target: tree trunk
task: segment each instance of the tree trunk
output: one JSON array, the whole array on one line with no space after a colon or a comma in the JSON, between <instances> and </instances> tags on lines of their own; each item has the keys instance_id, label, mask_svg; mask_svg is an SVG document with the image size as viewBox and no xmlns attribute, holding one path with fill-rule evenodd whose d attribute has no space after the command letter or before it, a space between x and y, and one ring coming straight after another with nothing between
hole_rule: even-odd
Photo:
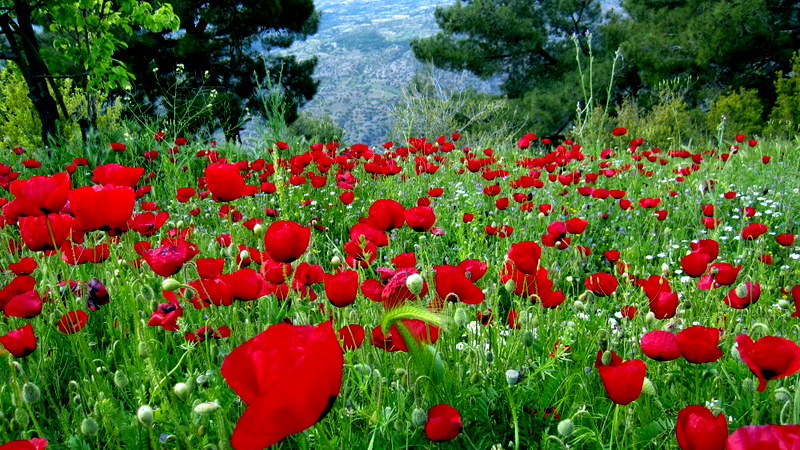
<instances>
[{"instance_id":1,"label":"tree trunk","mask_svg":"<svg viewBox=\"0 0 800 450\"><path fill-rule=\"evenodd\" d=\"M39 53L39 46L33 29L31 15L31 6L24 0L15 0L14 7L15 21L7 14L0 16L0 29L8 40L12 53L15 57L10 59L15 61L19 67L28 87L28 94L41 121L43 143L46 144L57 135L57 122L59 115L56 102L48 89L47 77L48 71Z\"/></svg>"}]
</instances>

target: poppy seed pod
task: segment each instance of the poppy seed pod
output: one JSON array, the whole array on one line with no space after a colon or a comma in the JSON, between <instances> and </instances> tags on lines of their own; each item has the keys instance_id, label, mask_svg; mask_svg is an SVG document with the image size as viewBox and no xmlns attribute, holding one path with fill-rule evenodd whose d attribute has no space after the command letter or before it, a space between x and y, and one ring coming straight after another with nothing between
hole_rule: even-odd
<instances>
[{"instance_id":1,"label":"poppy seed pod","mask_svg":"<svg viewBox=\"0 0 800 450\"><path fill-rule=\"evenodd\" d=\"M510 386L512 386L516 384L520 381L520 374L517 370L511 369L510 369L505 372L505 376L507 384Z\"/></svg>"}]
</instances>

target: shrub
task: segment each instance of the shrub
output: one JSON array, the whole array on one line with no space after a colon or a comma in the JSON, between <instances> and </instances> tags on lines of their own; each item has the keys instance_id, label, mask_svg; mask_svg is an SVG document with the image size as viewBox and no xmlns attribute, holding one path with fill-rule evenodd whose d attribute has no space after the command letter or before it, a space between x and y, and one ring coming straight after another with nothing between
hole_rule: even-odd
<instances>
[{"instance_id":1,"label":"shrub","mask_svg":"<svg viewBox=\"0 0 800 450\"><path fill-rule=\"evenodd\" d=\"M776 102L769 116L769 123L766 128L767 134L778 137L785 137L793 135L800 131L800 52L795 52L792 61L792 71L785 75L782 71L777 72L777 78L774 84L776 91Z\"/></svg>"},{"instance_id":2,"label":"shrub","mask_svg":"<svg viewBox=\"0 0 800 450\"><path fill-rule=\"evenodd\" d=\"M737 91L730 91L720 96L718 100L713 103L707 116L706 124L713 135L719 124L723 115L726 119L725 132L731 137L735 134L751 135L760 133L763 125L763 106L758 96L757 90L741 88Z\"/></svg>"}]
</instances>

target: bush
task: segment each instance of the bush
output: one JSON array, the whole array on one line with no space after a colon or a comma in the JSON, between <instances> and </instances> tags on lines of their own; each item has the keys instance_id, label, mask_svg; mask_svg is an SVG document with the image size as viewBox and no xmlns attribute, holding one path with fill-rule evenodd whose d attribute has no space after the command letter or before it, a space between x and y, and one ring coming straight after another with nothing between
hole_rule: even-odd
<instances>
[{"instance_id":1,"label":"bush","mask_svg":"<svg viewBox=\"0 0 800 450\"><path fill-rule=\"evenodd\" d=\"M726 118L725 133L730 137L736 134L754 135L761 132L763 125L763 106L758 96L758 90L741 88L737 91L729 91L721 96L712 105L707 117L706 123L712 135L716 130L723 116Z\"/></svg>"},{"instance_id":2,"label":"bush","mask_svg":"<svg viewBox=\"0 0 800 450\"><path fill-rule=\"evenodd\" d=\"M792 71L785 75L782 71L777 72L777 78L775 82L776 96L776 102L769 116L770 121L766 128L767 135L778 137L787 137L796 134L800 129L800 52L795 52L792 61Z\"/></svg>"},{"instance_id":3,"label":"bush","mask_svg":"<svg viewBox=\"0 0 800 450\"><path fill-rule=\"evenodd\" d=\"M344 130L333 122L332 118L327 115L320 117L314 116L305 111L300 113L298 119L289 126L289 134L296 136L305 138L308 142L338 142L342 141L344 134Z\"/></svg>"}]
</instances>

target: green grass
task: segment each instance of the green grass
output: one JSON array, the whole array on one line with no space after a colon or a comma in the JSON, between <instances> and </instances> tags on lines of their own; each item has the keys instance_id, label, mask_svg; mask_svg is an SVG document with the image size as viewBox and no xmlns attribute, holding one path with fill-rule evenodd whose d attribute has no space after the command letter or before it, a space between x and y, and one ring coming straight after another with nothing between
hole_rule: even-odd
<instances>
[{"instance_id":1,"label":"green grass","mask_svg":"<svg viewBox=\"0 0 800 450\"><path fill-rule=\"evenodd\" d=\"M281 166L269 180L281 186L275 194L244 197L231 203L247 218L265 218L264 208L279 209L279 219L308 224L313 217L329 231L313 231L311 247L301 259L333 272L332 257L343 256L349 230L377 199L392 198L409 208L432 187L443 187L445 195L430 200L444 236L415 232L407 227L390 232L390 245L379 250L378 259L361 273L361 280L376 277L375 267L389 267L392 256L415 251L421 275L433 286L433 266L473 258L489 263L487 274L477 283L487 296L479 306L448 303L442 314L452 317L459 308L467 311L467 325L449 324L434 347L444 366L440 380L421 372L407 352L388 353L369 344L346 354L341 393L329 415L315 426L282 441L277 448L566 448L677 448L674 433L677 411L690 404L708 405L728 416L730 431L744 425L799 423L798 375L770 381L764 393L753 392L755 376L731 352L737 334L780 335L798 341L798 323L791 300L779 288L800 284L800 248L777 246L773 235L798 232L800 161L797 142L765 142L732 155L726 163L707 153L698 170L677 183L673 169L692 165L691 160L666 157L666 165L642 161L649 177L630 169L610 178L601 175L594 188L624 189L636 208L622 211L615 201L580 196L574 188L545 180L545 188L511 189L507 182L529 173L513 161L545 153L543 146L521 151L511 141L493 146L499 161L490 167L510 170L510 177L489 182L476 173L458 174L461 153L459 143L436 174L414 175L414 160L399 161L407 178L369 176L358 163L351 173L359 180L352 205L342 206L331 169L326 187L281 185L289 176ZM53 448L225 448L244 406L219 373L222 361L235 347L288 316L295 324L318 324L333 315L335 328L355 322L369 331L380 323L384 308L360 294L352 307L332 308L319 284L317 303L301 299L295 292L283 303L270 296L254 301L196 310L186 303L179 333L146 325L159 302L161 278L145 265L135 266L134 242L147 239L156 246L169 228L193 226L201 258L226 258L225 273L234 271L237 251L219 246L214 237L229 232L234 243L264 250L262 238L217 213L219 206L209 198L181 204L174 199L177 187L195 186L207 162L194 153L211 147L200 141L181 148L174 163L167 161L169 144L153 142L150 134L122 138L128 150L114 154L104 148L62 148L40 169L23 169L20 161L31 156L6 154L2 160L25 178L59 172L78 155L91 161L72 175L72 188L90 184L93 165L110 162L145 167L153 191L142 198L171 213L168 224L150 239L129 231L111 246L111 258L104 263L69 267L56 255L0 253L3 268L25 255L36 258L36 290L48 298L42 314L32 319L0 318L0 335L31 322L38 337L38 349L24 360L0 353L0 442L44 436ZM591 222L584 234L572 236L572 244L590 247L592 255L581 259L576 249L543 248L542 263L567 300L555 310L508 293L497 276L511 243L527 240L539 241L552 221L566 219L561 210ZM729 289L698 290L694 279L682 278L679 261L696 239L716 239L721 245L719 260L744 265L737 281L760 281L762 298L745 310L733 310L721 301ZM612 297L587 296L582 280L595 272L615 270L601 255L607 250L619 250L629 273L639 278L663 272L682 299L674 320L648 320L647 298L637 285L623 281ZM693 324L723 328L721 360L697 366L684 360L657 362L643 357L638 342L644 331L667 328L675 331ZM625 359L643 358L656 393L619 407L608 398L593 363L598 350L607 345ZM71 335L60 334L54 325L63 312L86 308L84 301L58 287L59 280L86 280L98 277L110 291L111 303L90 314L86 329ZM465 429L453 442L431 443L410 418L415 407L426 411L441 402L459 409ZM551 216L521 212L515 202L500 212L481 189L498 181L503 188L501 196L530 191L533 203L554 205ZM232 161L264 158L269 163L305 151L304 143L293 141L291 151L268 153L269 144L246 148L226 144L215 150ZM231 337L191 345L182 335L203 325L231 327ZM643 197L660 197L669 215L663 222L636 203ZM769 233L752 242L738 239L742 226L755 221L768 225ZM705 230L699 205L713 203L721 223L715 230ZM635 164L620 138L610 167ZM589 158L566 165L564 171L596 172L598 161ZM21 388L30 381L42 391L39 402L23 402ZM155 409L153 426L141 426L135 413L144 404ZM509 225L515 229L509 238L485 235L485 225ZM508 330L505 317L512 307L522 312L521 330ZM198 278L194 263L189 263L174 277L184 283ZM485 327L475 322L476 311L493 310L495 321ZM623 305L636 305L640 312L632 321L616 316ZM217 402L222 408L201 416L192 409L202 402ZM572 436L559 436L557 424L567 418L576 425ZM0 232L3 242L20 237L16 225L6 225ZM103 232L87 234L87 246L111 241ZM97 434L81 433L81 422L90 418L98 424ZM176 383L187 383L192 391L182 399L172 391ZM505 378L510 368L521 373L521 381L511 387ZM162 153L155 162L145 162L141 153L154 148ZM550 356L557 342L568 345L571 351ZM739 210L750 205L759 213L748 219ZM714 179L714 191L702 191L703 182ZM760 263L761 254L772 254L773 265ZM463 213L476 214L473 223L462 223ZM721 198L727 190L739 193L734 200ZM599 155L601 148L584 148L586 155ZM769 165L760 162L763 155L772 156ZM187 213L200 207L198 217Z\"/></svg>"}]
</instances>

